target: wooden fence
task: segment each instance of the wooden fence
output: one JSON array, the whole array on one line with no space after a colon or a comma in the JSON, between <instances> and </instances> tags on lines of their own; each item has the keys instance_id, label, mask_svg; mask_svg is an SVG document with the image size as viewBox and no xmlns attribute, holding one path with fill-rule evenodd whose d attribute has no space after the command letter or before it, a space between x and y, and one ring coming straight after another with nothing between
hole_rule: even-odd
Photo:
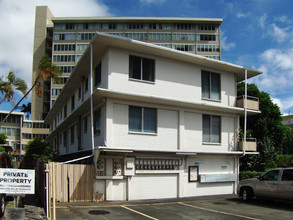
<instances>
[{"instance_id":1,"label":"wooden fence","mask_svg":"<svg viewBox=\"0 0 293 220\"><path fill-rule=\"evenodd\" d=\"M74 202L89 201L93 201L93 187L94 173L94 169L93 165L71 164L63 164L50 162L48 165L49 175L50 181L50 185L54 186L55 194L55 198L56 202Z\"/></svg>"},{"instance_id":2,"label":"wooden fence","mask_svg":"<svg viewBox=\"0 0 293 220\"><path fill-rule=\"evenodd\" d=\"M93 191L94 173L94 169L93 165L71 164L63 164L52 162L45 164L40 163L37 166L39 176L37 181L36 190L41 199L47 212L48 219L56 219L55 208L55 202L72 202L93 201ZM42 181L42 177L43 179L43 184Z\"/></svg>"}]
</instances>

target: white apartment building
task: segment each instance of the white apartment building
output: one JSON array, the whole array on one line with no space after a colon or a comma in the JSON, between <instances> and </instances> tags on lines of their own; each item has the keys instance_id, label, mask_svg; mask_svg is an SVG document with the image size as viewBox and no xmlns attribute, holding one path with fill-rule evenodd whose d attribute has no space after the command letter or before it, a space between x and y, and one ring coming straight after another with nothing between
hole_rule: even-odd
<instances>
[{"instance_id":1,"label":"white apartment building","mask_svg":"<svg viewBox=\"0 0 293 220\"><path fill-rule=\"evenodd\" d=\"M259 113L258 109L247 109L236 105L237 88L236 83L258 75L259 71L193 54L134 40L96 32L90 45L81 58L45 120L45 123L50 124L50 134L48 138L53 143L61 158L65 161L91 158L96 169L96 177L94 181L94 195L101 200L127 200L173 198L236 193L239 170L239 156L249 153L238 147L238 138L239 116Z\"/></svg>"}]
</instances>

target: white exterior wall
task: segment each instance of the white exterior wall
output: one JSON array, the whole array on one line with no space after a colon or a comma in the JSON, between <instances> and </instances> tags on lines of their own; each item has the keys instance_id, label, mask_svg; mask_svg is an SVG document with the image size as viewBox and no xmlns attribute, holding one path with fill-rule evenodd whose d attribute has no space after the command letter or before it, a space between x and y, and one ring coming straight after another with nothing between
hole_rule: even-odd
<instances>
[{"instance_id":1,"label":"white exterior wall","mask_svg":"<svg viewBox=\"0 0 293 220\"><path fill-rule=\"evenodd\" d=\"M195 165L199 167L199 175L204 174L237 174L236 157L230 156L211 155L209 156L202 156L190 157L185 160L185 167L184 165L181 181L182 181L182 185L180 197L202 196L211 195L231 194L235 193L234 188L236 182L226 182L210 183L190 182L188 180L188 167Z\"/></svg>"},{"instance_id":2,"label":"white exterior wall","mask_svg":"<svg viewBox=\"0 0 293 220\"><path fill-rule=\"evenodd\" d=\"M113 119L108 121L110 129L107 130L107 146L116 148L127 149L162 151L174 151L178 150L196 152L227 152L236 150L235 136L236 138L235 125L236 117L233 115L221 115L221 144L202 144L202 115L205 114L216 114L216 112L192 112L181 109L173 109L158 105L152 105L145 103L121 101L117 100L107 99L109 110L113 111ZM128 122L129 112L128 114L129 105L157 108L157 134L150 134L129 132L128 127Z\"/></svg>"},{"instance_id":3,"label":"white exterior wall","mask_svg":"<svg viewBox=\"0 0 293 220\"><path fill-rule=\"evenodd\" d=\"M232 194L236 193L235 189L236 183L235 181L204 183L199 180L195 182L189 182L189 166L198 166L199 175L210 174L231 174L238 175L238 171L237 156L225 155L200 155L198 156L190 156L181 158L182 163L178 170L163 170L165 171L149 170L144 172L140 171L135 171L133 176L121 176L121 178L113 176L111 178L113 168L111 159L107 159L106 166L106 176L104 180L102 177L96 180L94 187L96 197L100 200L134 200L151 199L174 198L179 198L199 196L215 195Z\"/></svg>"},{"instance_id":4,"label":"white exterior wall","mask_svg":"<svg viewBox=\"0 0 293 220\"><path fill-rule=\"evenodd\" d=\"M129 93L166 98L190 102L198 102L202 101L201 94L201 68L195 65L180 62L164 58L153 56L148 56L144 54L138 54L112 48L108 50L109 65L109 71L108 73L109 77L108 88L112 90ZM135 55L148 58L155 59L155 82L145 82L129 79L129 55ZM233 74L219 72L215 70L209 70L220 74L221 76L221 102L213 102L216 104L227 106L235 106L236 90L235 84L236 82ZM206 67L202 69L208 70Z\"/></svg>"},{"instance_id":5,"label":"white exterior wall","mask_svg":"<svg viewBox=\"0 0 293 220\"><path fill-rule=\"evenodd\" d=\"M128 113L129 105L123 104L114 103L113 106L114 110L113 119L113 128L111 137L112 139L112 146L116 148L123 148L138 149L142 150L145 149L159 151L168 151L177 150L178 142L178 113L177 111L162 109L158 109L157 114L157 134L132 133L128 131ZM133 105L134 103L130 103Z\"/></svg>"}]
</instances>

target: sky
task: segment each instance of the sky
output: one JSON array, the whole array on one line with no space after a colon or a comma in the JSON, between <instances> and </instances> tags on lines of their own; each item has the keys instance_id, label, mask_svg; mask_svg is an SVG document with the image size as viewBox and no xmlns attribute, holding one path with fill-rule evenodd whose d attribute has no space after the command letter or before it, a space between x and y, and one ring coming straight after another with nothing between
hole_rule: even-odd
<instances>
[{"instance_id":1,"label":"sky","mask_svg":"<svg viewBox=\"0 0 293 220\"><path fill-rule=\"evenodd\" d=\"M128 16L151 17L171 17L222 18L221 35L222 60L231 63L262 71L261 75L249 80L249 83L255 83L261 91L267 92L270 96L274 103L278 104L282 113L287 114L293 111L293 15L293 0L122 0L23 0L0 0L0 25L2 29L0 36L0 76L6 76L9 71L14 71L17 76L23 79L31 86L32 76L32 58L34 30L35 10L36 5L48 5L55 17L102 16ZM0 110L9 110L13 107L7 103L0 106ZM21 97L17 95L15 102Z\"/></svg>"}]
</instances>

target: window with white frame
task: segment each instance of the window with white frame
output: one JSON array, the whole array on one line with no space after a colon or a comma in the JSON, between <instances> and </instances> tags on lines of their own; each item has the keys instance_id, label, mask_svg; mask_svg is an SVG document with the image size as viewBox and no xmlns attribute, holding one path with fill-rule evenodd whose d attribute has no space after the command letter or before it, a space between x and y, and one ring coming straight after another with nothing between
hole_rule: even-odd
<instances>
[{"instance_id":1,"label":"window with white frame","mask_svg":"<svg viewBox=\"0 0 293 220\"><path fill-rule=\"evenodd\" d=\"M155 78L155 61L152 59L144 58L136 56L130 55L129 58L129 78L146 81L154 82Z\"/></svg>"},{"instance_id":2,"label":"window with white frame","mask_svg":"<svg viewBox=\"0 0 293 220\"><path fill-rule=\"evenodd\" d=\"M203 122L202 126L203 138L203 143L218 143L218 145L221 141L221 118L220 116L208 115L203 115L203 119L202 117Z\"/></svg>"},{"instance_id":3,"label":"window with white frame","mask_svg":"<svg viewBox=\"0 0 293 220\"><path fill-rule=\"evenodd\" d=\"M129 131L134 132L156 133L157 133L157 109L153 108L149 108L133 106L129 106Z\"/></svg>"},{"instance_id":4,"label":"window with white frame","mask_svg":"<svg viewBox=\"0 0 293 220\"><path fill-rule=\"evenodd\" d=\"M202 70L201 73L202 91L202 97L203 99L220 100L220 74Z\"/></svg>"}]
</instances>

